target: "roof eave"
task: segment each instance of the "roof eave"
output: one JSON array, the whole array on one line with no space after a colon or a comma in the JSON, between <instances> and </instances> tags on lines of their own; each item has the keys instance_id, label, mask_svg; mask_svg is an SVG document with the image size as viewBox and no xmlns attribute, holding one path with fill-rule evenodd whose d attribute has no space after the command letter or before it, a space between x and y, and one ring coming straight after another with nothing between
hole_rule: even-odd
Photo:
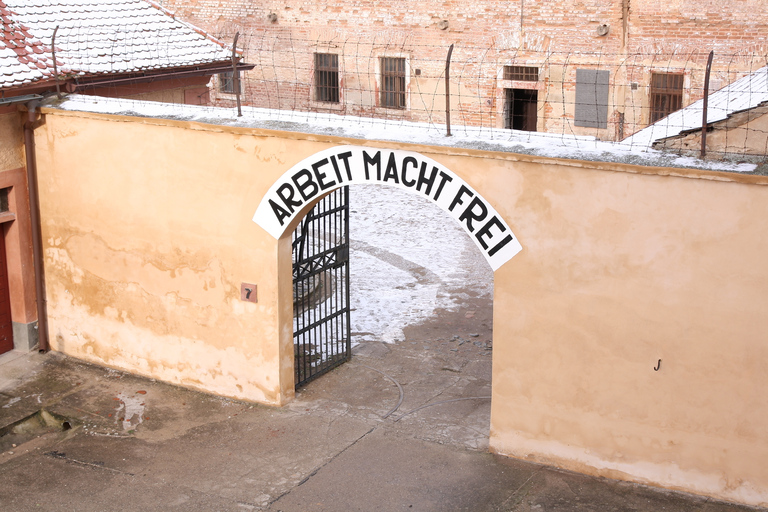
<instances>
[{"instance_id":1,"label":"roof eave","mask_svg":"<svg viewBox=\"0 0 768 512\"><path fill-rule=\"evenodd\" d=\"M76 84L79 89L113 85L126 85L153 82L159 80L164 80L178 78L189 78L203 76L210 76L232 70L232 64L228 62L220 62L184 68L168 69L156 72L148 73L129 73L116 76L115 75L106 77L102 75L82 77L78 77L72 80ZM254 68L255 64L240 63L236 65L238 71L246 71Z\"/></svg>"}]
</instances>

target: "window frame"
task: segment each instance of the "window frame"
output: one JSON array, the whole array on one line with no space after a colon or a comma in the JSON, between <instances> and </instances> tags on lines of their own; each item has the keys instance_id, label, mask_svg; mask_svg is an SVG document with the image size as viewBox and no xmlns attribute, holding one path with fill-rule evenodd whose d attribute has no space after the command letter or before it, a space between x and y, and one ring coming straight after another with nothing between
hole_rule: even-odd
<instances>
[{"instance_id":1,"label":"window frame","mask_svg":"<svg viewBox=\"0 0 768 512\"><path fill-rule=\"evenodd\" d=\"M661 72L651 71L649 86L649 124L652 124L683 108L683 95L685 78L685 74L681 72ZM679 87L670 87L670 78L674 77L672 85L678 85L673 82L679 82Z\"/></svg>"},{"instance_id":2,"label":"window frame","mask_svg":"<svg viewBox=\"0 0 768 512\"><path fill-rule=\"evenodd\" d=\"M380 55L377 60L377 79L379 88L378 101L378 107L385 108L391 110L409 110L409 85L410 65L408 57L400 55ZM396 69L392 71L387 70L387 63L391 61L400 61L396 67L402 69ZM391 90L385 87L389 78L395 78L394 86ZM390 100L393 100L390 105Z\"/></svg>"},{"instance_id":3,"label":"window frame","mask_svg":"<svg viewBox=\"0 0 768 512\"><path fill-rule=\"evenodd\" d=\"M322 52L314 52L313 57L314 72L313 79L313 101L319 103L336 105L341 103L342 96L341 91L341 71L339 63L339 54ZM319 62L323 57L333 57L330 61L335 61L335 66ZM326 99L327 94L332 99Z\"/></svg>"},{"instance_id":4,"label":"window frame","mask_svg":"<svg viewBox=\"0 0 768 512\"><path fill-rule=\"evenodd\" d=\"M228 71L226 72L217 73L217 85L216 90L218 94L234 96L237 94L234 89L234 71ZM242 96L243 90L243 80L239 70L238 71L240 93ZM226 87L227 83L231 86Z\"/></svg>"},{"instance_id":5,"label":"window frame","mask_svg":"<svg viewBox=\"0 0 768 512\"><path fill-rule=\"evenodd\" d=\"M539 121L538 114L538 89L534 88L503 88L504 95L503 116L504 129L534 132L538 131L538 125ZM518 127L514 128L517 123Z\"/></svg>"},{"instance_id":6,"label":"window frame","mask_svg":"<svg viewBox=\"0 0 768 512\"><path fill-rule=\"evenodd\" d=\"M539 82L539 75L540 71L538 66L512 65L504 65L502 73L503 80L517 81L520 82Z\"/></svg>"}]
</instances>

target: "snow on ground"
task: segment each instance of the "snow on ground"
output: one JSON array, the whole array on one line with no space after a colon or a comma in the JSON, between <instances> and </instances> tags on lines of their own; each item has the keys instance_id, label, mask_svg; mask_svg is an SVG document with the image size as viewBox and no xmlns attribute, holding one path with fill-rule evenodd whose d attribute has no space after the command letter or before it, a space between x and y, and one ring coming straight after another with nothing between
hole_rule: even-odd
<instances>
[{"instance_id":1,"label":"snow on ground","mask_svg":"<svg viewBox=\"0 0 768 512\"><path fill-rule=\"evenodd\" d=\"M453 219L436 205L421 197L399 189L382 185L358 185L350 188L351 294L353 344L374 340L393 342L404 339L403 327L429 319L439 309L455 310L461 306L467 291L480 296L493 296L493 272L469 237Z\"/></svg>"}]
</instances>

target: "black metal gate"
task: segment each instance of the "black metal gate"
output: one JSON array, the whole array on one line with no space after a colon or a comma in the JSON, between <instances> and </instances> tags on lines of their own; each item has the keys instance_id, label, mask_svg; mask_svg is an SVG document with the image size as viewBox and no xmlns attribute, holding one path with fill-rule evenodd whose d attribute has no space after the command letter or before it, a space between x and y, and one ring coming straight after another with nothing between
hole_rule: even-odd
<instances>
[{"instance_id":1,"label":"black metal gate","mask_svg":"<svg viewBox=\"0 0 768 512\"><path fill-rule=\"evenodd\" d=\"M349 281L349 192L347 186L332 192L317 203L294 231L292 244L293 254L294 340L295 354L295 380L297 388L351 359Z\"/></svg>"}]
</instances>

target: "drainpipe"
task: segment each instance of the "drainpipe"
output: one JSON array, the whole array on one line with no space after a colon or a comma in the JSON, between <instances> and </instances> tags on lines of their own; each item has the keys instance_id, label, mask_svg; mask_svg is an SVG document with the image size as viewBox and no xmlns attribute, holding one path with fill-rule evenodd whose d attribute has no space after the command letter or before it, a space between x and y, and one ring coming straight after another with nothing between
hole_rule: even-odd
<instances>
[{"instance_id":1,"label":"drainpipe","mask_svg":"<svg viewBox=\"0 0 768 512\"><path fill-rule=\"evenodd\" d=\"M39 101L33 100L26 104L28 117L23 127L24 131L27 176L33 248L33 255L38 323L38 332L39 352L45 352L50 350L47 320L47 305L45 293L40 214L36 159L34 136L34 129L39 125L37 121Z\"/></svg>"}]
</instances>

